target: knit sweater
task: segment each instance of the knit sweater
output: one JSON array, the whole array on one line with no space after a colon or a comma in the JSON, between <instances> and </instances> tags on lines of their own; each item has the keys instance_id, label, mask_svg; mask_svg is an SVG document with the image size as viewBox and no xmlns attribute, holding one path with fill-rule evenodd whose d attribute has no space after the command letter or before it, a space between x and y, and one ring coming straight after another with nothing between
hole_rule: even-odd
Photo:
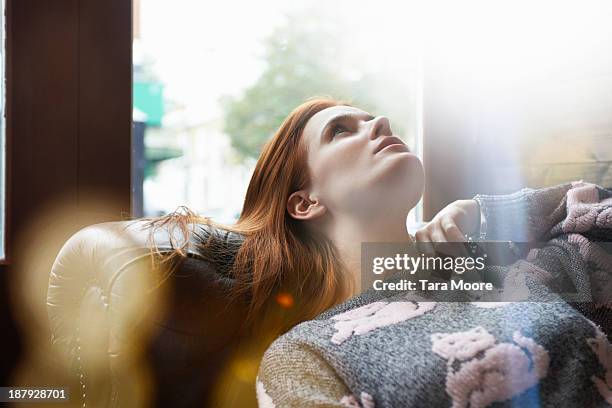
<instances>
[{"instance_id":1,"label":"knit sweater","mask_svg":"<svg viewBox=\"0 0 612 408\"><path fill-rule=\"evenodd\" d=\"M525 189L505 196L479 196L487 222L485 240L547 241L536 255L507 266L524 275L533 294L532 301L503 303L408 301L402 292L392 295L371 289L325 312L316 318L298 325L275 341L266 352L260 366L256 387L260 407L446 407L525 407L600 407L612 405L612 346L609 341L612 282L612 254L597 242L612 242L612 190L580 181L542 189ZM594 302L587 304L569 304L548 288L547 284L559 278L567 278L592 290ZM540 302L542 296L547 296L555 301ZM541 274L528 273L535 269L546 273Z\"/></svg>"}]
</instances>

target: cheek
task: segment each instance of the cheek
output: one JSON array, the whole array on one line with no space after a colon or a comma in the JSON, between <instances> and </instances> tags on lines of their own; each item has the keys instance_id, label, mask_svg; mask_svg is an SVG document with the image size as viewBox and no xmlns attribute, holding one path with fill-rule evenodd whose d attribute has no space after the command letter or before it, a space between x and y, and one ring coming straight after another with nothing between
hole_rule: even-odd
<instances>
[{"instance_id":1,"label":"cheek","mask_svg":"<svg viewBox=\"0 0 612 408\"><path fill-rule=\"evenodd\" d=\"M327 201L327 206L332 206L336 203L342 205L347 195L356 190L359 190L359 185L366 184L371 172L372 164L363 153L363 146L344 145L342 149L331 149L318 157L310 166L313 178L313 186L322 199Z\"/></svg>"}]
</instances>

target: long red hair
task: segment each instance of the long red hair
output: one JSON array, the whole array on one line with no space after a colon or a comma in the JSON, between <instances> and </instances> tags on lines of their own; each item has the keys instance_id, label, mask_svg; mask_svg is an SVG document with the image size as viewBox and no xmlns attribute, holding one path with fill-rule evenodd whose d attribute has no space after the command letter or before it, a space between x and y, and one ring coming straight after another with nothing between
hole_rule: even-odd
<instances>
[{"instance_id":1,"label":"long red hair","mask_svg":"<svg viewBox=\"0 0 612 408\"><path fill-rule=\"evenodd\" d=\"M293 219L287 212L287 199L292 192L309 187L310 179L307 163L307 149L301 138L307 121L318 112L330 107L349 104L330 98L315 98L307 101L296 108L288 115L272 138L264 146L249 183L242 211L235 225L222 225L188 211L172 214L152 220L154 226L179 227L186 236L190 234L189 224L205 223L213 227L219 227L242 235L244 239L235 256L230 275L236 282L231 293L233 300L244 299L248 304L247 322L263 324L282 332L302 321L310 319L346 298L353 291L353 283L341 262L336 249L329 239L306 228L304 222ZM218 245L214 245L214 234L210 239L199 244L204 251L223 252ZM166 262L186 256L184 248L179 248L171 254L163 256ZM227 254L213 253L211 259L219 259Z\"/></svg>"}]
</instances>

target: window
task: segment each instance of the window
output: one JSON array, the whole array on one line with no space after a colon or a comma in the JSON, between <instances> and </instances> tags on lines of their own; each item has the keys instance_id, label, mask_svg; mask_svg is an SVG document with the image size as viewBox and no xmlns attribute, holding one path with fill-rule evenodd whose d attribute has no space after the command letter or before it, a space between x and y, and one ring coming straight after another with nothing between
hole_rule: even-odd
<instances>
[{"instance_id":1,"label":"window","mask_svg":"<svg viewBox=\"0 0 612 408\"><path fill-rule=\"evenodd\" d=\"M425 163L429 192L426 196L427 220L453 200L470 197L474 194L506 194L526 187L539 188L581 179L607 187L612 186L612 93L612 28L607 22L612 16L612 8L609 2L513 2L502 5L484 1L450 3L442 10L430 6L430 26L426 47L428 57L425 66Z\"/></svg>"},{"instance_id":2,"label":"window","mask_svg":"<svg viewBox=\"0 0 612 408\"><path fill-rule=\"evenodd\" d=\"M139 203L142 215L168 214L182 204L219 222L233 223L239 215L253 167L262 146L290 111L310 96L325 95L351 100L355 105L376 114L389 116L394 132L403 137L413 151L417 145L417 106L419 61L411 12L398 2L386 1L374 7L356 7L352 2L342 1L324 4L308 1L287 2L278 0L257 2L235 1L208 3L195 0L182 0L171 4L158 0L139 0L134 2L134 105L136 168L135 203Z\"/></svg>"}]
</instances>

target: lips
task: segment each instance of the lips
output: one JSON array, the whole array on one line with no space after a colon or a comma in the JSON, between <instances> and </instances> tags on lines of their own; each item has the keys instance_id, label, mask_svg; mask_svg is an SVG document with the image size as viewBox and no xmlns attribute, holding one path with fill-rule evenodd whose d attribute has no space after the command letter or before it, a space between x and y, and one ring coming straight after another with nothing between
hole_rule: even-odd
<instances>
[{"instance_id":1,"label":"lips","mask_svg":"<svg viewBox=\"0 0 612 408\"><path fill-rule=\"evenodd\" d=\"M379 142L374 151L374 155L386 147L392 145L396 144L400 144L406 147L407 150L407 148L404 142L399 138L395 136L385 136L387 137L383 137L381 141Z\"/></svg>"}]
</instances>

